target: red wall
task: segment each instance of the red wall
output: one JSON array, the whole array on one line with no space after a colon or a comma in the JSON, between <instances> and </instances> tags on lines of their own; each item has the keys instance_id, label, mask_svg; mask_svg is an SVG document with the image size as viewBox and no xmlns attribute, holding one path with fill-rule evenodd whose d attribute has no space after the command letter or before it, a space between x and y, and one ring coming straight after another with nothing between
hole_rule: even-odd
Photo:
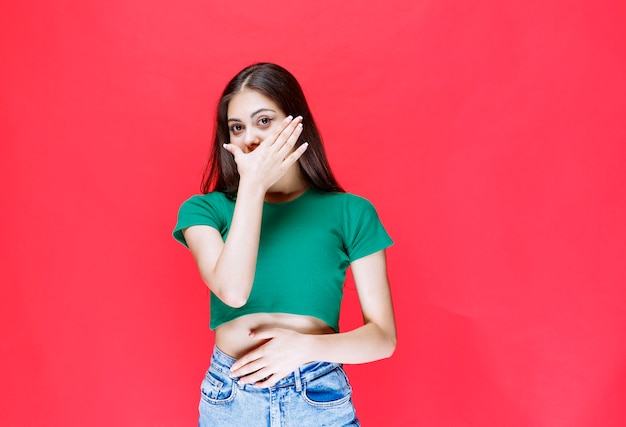
<instances>
[{"instance_id":1,"label":"red wall","mask_svg":"<svg viewBox=\"0 0 626 427\"><path fill-rule=\"evenodd\" d=\"M626 147L626 36L623 1L476 1L308 2L114 1L11 2L0 15L1 42L0 169L2 196L0 426L182 426L195 424L199 382L207 366L213 338L208 330L207 295L188 253L170 237L179 203L197 191L209 140L216 97L228 79L243 66L259 60L280 62L301 80L320 125L337 175L347 188L372 200L397 244L388 253L399 331L399 346L392 360L348 368L355 388L355 403L365 426L626 426L626 289ZM359 320L353 283L348 285L343 327L350 327Z\"/></svg>"}]
</instances>

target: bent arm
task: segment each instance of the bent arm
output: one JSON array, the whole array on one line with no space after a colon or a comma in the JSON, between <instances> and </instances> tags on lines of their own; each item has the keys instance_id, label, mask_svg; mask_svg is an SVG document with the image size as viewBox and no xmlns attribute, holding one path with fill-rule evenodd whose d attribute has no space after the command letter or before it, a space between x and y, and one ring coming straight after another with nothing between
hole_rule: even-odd
<instances>
[{"instance_id":1,"label":"bent arm","mask_svg":"<svg viewBox=\"0 0 626 427\"><path fill-rule=\"evenodd\" d=\"M311 361L320 360L331 362L351 364L365 363L389 357L394 353L396 345L396 332L395 321L387 273L385 251L383 250L357 260L351 264L352 272L356 285L363 316L364 325L350 331L336 334L318 335L310 335L311 345L307 346L310 352L307 358Z\"/></svg>"},{"instance_id":2,"label":"bent arm","mask_svg":"<svg viewBox=\"0 0 626 427\"><path fill-rule=\"evenodd\" d=\"M267 342L238 359L231 367L231 372L243 384L254 384L259 387L270 387L297 367L307 362L322 361L352 364L365 363L389 357L395 351L396 341L396 332L394 316L386 269L386 261L384 249L353 262L352 267L363 315L364 325L344 333L318 335L300 333L290 329L278 328L260 329L250 333L250 337Z\"/></svg>"},{"instance_id":3,"label":"bent arm","mask_svg":"<svg viewBox=\"0 0 626 427\"><path fill-rule=\"evenodd\" d=\"M242 307L248 299L253 284L258 252L263 204L265 192L261 186L247 185L242 182L239 188L231 225L226 241L223 240L218 230L209 226L201 225L189 227L183 231L185 239L198 267L201 276L204 282L218 298L231 307Z\"/></svg>"},{"instance_id":4,"label":"bent arm","mask_svg":"<svg viewBox=\"0 0 626 427\"><path fill-rule=\"evenodd\" d=\"M226 304L232 307L241 307L246 303L250 294L255 274L259 245L264 197L268 189L292 167L297 167L296 162L307 148L307 144L303 144L295 150L292 150L302 131L301 117L294 119L287 117L269 137L263 140L255 150L245 153L235 144L225 144L225 149L233 154L240 177L234 212L228 236L224 243L218 231L206 226L192 226L183 231L185 239L194 257L203 280L215 295Z\"/></svg>"}]
</instances>

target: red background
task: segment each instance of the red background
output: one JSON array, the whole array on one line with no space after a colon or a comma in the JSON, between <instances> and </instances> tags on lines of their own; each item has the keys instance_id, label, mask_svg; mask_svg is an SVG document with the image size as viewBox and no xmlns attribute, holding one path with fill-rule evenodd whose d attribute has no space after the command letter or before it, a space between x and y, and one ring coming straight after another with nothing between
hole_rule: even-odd
<instances>
[{"instance_id":1,"label":"red background","mask_svg":"<svg viewBox=\"0 0 626 427\"><path fill-rule=\"evenodd\" d=\"M472 1L310 2L115 1L47 2L30 0L5 4L1 14L1 176L2 196L0 426L182 426L195 424L199 384L207 364L213 339L208 329L208 297L188 253L170 237L179 203L196 192L207 153L216 98L229 78L244 66L257 61L275 61L290 69L300 79L323 133L333 168L346 188L373 201L396 244L388 253L399 332L398 350L392 359L350 368L358 413L366 426L626 426L626 290L626 173L625 169L626 53L625 6L621 1ZM349 283L342 325L349 328L359 321L354 285Z\"/></svg>"}]
</instances>

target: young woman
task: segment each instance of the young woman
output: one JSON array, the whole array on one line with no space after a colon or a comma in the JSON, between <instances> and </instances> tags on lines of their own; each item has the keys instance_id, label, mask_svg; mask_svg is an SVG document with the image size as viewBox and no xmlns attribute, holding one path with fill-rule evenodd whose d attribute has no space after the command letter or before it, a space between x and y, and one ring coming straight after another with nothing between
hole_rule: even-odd
<instances>
[{"instance_id":1,"label":"young woman","mask_svg":"<svg viewBox=\"0 0 626 427\"><path fill-rule=\"evenodd\" d=\"M274 64L262 63L245 68L229 82L219 101L214 142L202 186L203 194L190 197L180 208L173 236L190 249L202 278L211 291L211 327L215 332L215 346L210 365L201 387L199 426L358 426L348 381L341 364L368 362L391 356L396 346L395 324L386 269L385 249L392 244L372 205L363 198L344 192L331 173L320 136L300 86L287 70ZM352 270L364 319L364 325L347 332L339 332L338 321L346 270L349 265Z\"/></svg>"}]
</instances>

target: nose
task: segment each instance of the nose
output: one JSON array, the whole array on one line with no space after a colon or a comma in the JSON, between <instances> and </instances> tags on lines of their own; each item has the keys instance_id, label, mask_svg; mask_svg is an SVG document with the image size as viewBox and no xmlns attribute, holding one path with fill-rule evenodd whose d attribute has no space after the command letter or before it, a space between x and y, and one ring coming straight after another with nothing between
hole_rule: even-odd
<instances>
[{"instance_id":1,"label":"nose","mask_svg":"<svg viewBox=\"0 0 626 427\"><path fill-rule=\"evenodd\" d=\"M262 140L260 135L258 131L253 128L246 129L243 141L245 145L249 152L253 151L260 143Z\"/></svg>"}]
</instances>

